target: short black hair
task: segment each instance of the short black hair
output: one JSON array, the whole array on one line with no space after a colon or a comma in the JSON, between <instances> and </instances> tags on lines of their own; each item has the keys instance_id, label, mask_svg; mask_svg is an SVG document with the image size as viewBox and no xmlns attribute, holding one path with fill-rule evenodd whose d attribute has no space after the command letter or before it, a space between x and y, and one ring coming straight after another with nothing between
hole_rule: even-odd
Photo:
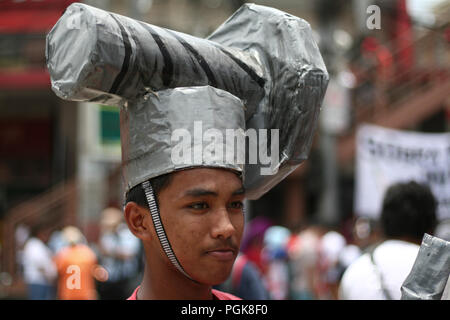
<instances>
[{"instance_id":1,"label":"short black hair","mask_svg":"<svg viewBox=\"0 0 450 320\"><path fill-rule=\"evenodd\" d=\"M125 205L129 202L134 202L140 206L145 208L149 208L145 193L143 189L142 184L138 184L127 192L125 196ZM153 190L156 197L158 203L158 196L161 191L169 185L172 179L171 173L162 175L149 180Z\"/></svg>"},{"instance_id":2,"label":"short black hair","mask_svg":"<svg viewBox=\"0 0 450 320\"><path fill-rule=\"evenodd\" d=\"M424 233L432 233L437 223L436 212L437 202L431 190L427 185L418 183L413 180L408 182L396 183L388 188L385 194L382 206L382 210L380 220L380 226L385 236L389 238L395 238L408 237L420 241L423 237Z\"/></svg>"},{"instance_id":3,"label":"short black hair","mask_svg":"<svg viewBox=\"0 0 450 320\"><path fill-rule=\"evenodd\" d=\"M40 234L38 233L49 231L52 229L52 225L49 221L43 220L45 221L39 221L32 225L30 229L30 236L32 237L36 237Z\"/></svg>"}]
</instances>

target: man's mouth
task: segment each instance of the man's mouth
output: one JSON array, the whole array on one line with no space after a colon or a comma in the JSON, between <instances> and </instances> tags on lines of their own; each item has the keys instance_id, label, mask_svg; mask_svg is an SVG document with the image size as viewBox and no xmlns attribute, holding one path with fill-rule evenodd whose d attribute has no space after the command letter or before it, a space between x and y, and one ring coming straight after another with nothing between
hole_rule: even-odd
<instances>
[{"instance_id":1,"label":"man's mouth","mask_svg":"<svg viewBox=\"0 0 450 320\"><path fill-rule=\"evenodd\" d=\"M235 257L235 250L232 248L219 248L213 250L207 251L207 254L221 261L229 261L234 259Z\"/></svg>"}]
</instances>

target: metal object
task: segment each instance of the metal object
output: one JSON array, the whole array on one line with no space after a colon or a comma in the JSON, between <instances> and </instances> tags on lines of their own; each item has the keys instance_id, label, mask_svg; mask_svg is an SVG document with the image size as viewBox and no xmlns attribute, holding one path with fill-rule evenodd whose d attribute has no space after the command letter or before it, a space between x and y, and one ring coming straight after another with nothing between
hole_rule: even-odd
<instances>
[{"instance_id":1,"label":"metal object","mask_svg":"<svg viewBox=\"0 0 450 320\"><path fill-rule=\"evenodd\" d=\"M425 234L417 257L410 273L402 285L401 289L402 295L401 300L440 300L443 296L444 290L449 279L450 273L450 242Z\"/></svg>"}]
</instances>

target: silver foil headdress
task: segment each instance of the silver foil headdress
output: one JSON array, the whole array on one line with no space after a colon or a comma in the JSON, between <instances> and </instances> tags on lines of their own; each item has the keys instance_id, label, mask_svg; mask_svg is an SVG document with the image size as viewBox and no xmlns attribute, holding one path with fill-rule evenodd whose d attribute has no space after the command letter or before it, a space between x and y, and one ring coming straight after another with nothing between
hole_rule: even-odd
<instances>
[{"instance_id":1,"label":"silver foil headdress","mask_svg":"<svg viewBox=\"0 0 450 320\"><path fill-rule=\"evenodd\" d=\"M245 126L241 129L279 129L279 145L277 163L271 165L272 174L261 174L261 169L268 166L260 162L245 164L245 186L247 199L257 199L282 180L306 159L310 149L321 105L328 82L328 74L308 23L301 19L275 9L246 3L207 39L202 39L145 23L75 2L67 8L65 12L47 36L46 58L54 92L63 99L79 101L90 101L113 105L138 104L148 92L158 92L172 88L209 86L226 91L242 100L245 110ZM168 158L161 157L150 167L142 168L142 172L130 171L125 182L128 187L134 184L138 177L155 176L152 167L159 167L158 172L173 170ZM121 134L126 135L130 127L121 127ZM128 164L132 161L124 154L123 161ZM147 140L134 141L144 147ZM217 112L223 108L222 104L213 108ZM158 127L147 127L148 130L158 130ZM269 138L267 149L271 151ZM133 147L121 146L126 150ZM129 142L122 140L122 144Z\"/></svg>"},{"instance_id":2,"label":"silver foil headdress","mask_svg":"<svg viewBox=\"0 0 450 320\"><path fill-rule=\"evenodd\" d=\"M155 94L148 94L137 100L130 101L127 106L121 106L121 137L123 174L128 190L141 183L155 177L189 167L214 167L228 169L243 173L243 166L238 160L245 157L245 149L238 147L237 143L233 146L227 146L227 140L213 137L204 143L203 138L205 134L211 132L226 138L226 130L235 130L245 128L244 108L240 99L225 91L208 86L200 87L179 88L163 90ZM222 150L222 155L214 154L215 150ZM181 154L182 160L174 159ZM181 133L174 137L177 132Z\"/></svg>"}]
</instances>

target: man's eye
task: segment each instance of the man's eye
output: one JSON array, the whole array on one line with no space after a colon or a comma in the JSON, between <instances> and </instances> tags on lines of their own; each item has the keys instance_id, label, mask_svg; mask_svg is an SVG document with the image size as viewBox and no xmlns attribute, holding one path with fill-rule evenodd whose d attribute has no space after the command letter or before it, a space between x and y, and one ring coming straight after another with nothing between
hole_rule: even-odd
<instances>
[{"instance_id":1,"label":"man's eye","mask_svg":"<svg viewBox=\"0 0 450 320\"><path fill-rule=\"evenodd\" d=\"M243 202L239 201L234 201L236 202L232 202L230 205L231 208L234 209L242 209L244 205Z\"/></svg>"},{"instance_id":2,"label":"man's eye","mask_svg":"<svg viewBox=\"0 0 450 320\"><path fill-rule=\"evenodd\" d=\"M208 207L207 203L203 202L199 203L196 203L189 206L190 208L198 210L203 210L208 208Z\"/></svg>"}]
</instances>

